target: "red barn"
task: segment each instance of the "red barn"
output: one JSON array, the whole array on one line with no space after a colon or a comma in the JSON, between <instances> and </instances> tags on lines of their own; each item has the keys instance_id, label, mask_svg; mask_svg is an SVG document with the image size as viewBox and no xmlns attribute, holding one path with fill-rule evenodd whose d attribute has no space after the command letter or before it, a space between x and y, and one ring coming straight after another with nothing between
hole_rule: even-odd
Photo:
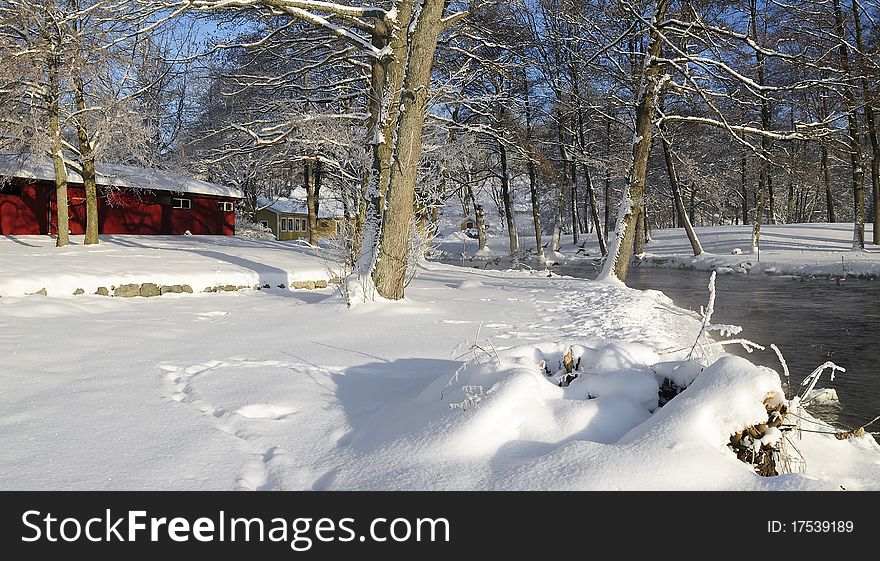
<instances>
[{"instance_id":1,"label":"red barn","mask_svg":"<svg viewBox=\"0 0 880 561\"><path fill-rule=\"evenodd\" d=\"M181 235L188 231L195 235L234 235L235 203L243 197L237 189L157 170L118 165L99 165L97 169L99 232L103 234L164 234ZM55 234L57 230L54 173L51 158L0 154L0 235ZM85 194L81 176L69 171L69 229L71 234L85 234Z\"/></svg>"}]
</instances>

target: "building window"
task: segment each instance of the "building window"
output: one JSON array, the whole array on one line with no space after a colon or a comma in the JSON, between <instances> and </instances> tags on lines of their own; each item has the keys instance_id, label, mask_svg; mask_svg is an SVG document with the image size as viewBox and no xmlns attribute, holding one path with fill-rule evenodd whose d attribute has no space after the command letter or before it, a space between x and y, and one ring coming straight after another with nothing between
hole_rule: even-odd
<instances>
[{"instance_id":1,"label":"building window","mask_svg":"<svg viewBox=\"0 0 880 561\"><path fill-rule=\"evenodd\" d=\"M269 228L269 222L265 220L262 220L259 222L261 226L265 228Z\"/></svg>"},{"instance_id":2,"label":"building window","mask_svg":"<svg viewBox=\"0 0 880 561\"><path fill-rule=\"evenodd\" d=\"M234 210L234 206L232 202L218 202L218 207L219 211L226 212L231 212Z\"/></svg>"},{"instance_id":3,"label":"building window","mask_svg":"<svg viewBox=\"0 0 880 561\"><path fill-rule=\"evenodd\" d=\"M191 200L182 198L172 198L172 208L179 209L191 209Z\"/></svg>"},{"instance_id":4,"label":"building window","mask_svg":"<svg viewBox=\"0 0 880 561\"><path fill-rule=\"evenodd\" d=\"M288 231L287 224L287 219L285 218L279 218L280 227L280 231L284 232Z\"/></svg>"},{"instance_id":5,"label":"building window","mask_svg":"<svg viewBox=\"0 0 880 561\"><path fill-rule=\"evenodd\" d=\"M0 194L7 195L22 196L22 187L18 185L12 185L0 183Z\"/></svg>"},{"instance_id":6,"label":"building window","mask_svg":"<svg viewBox=\"0 0 880 561\"><path fill-rule=\"evenodd\" d=\"M305 232L306 230L306 226L305 221L306 220L297 218L296 221L296 230L299 232Z\"/></svg>"}]
</instances>

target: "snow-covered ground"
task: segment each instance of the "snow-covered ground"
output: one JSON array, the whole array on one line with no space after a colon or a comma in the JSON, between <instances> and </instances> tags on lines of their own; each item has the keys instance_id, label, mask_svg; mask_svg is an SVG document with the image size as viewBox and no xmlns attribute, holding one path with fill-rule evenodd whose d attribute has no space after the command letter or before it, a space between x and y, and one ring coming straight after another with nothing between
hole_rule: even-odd
<instances>
[{"instance_id":1,"label":"snow-covered ground","mask_svg":"<svg viewBox=\"0 0 880 561\"><path fill-rule=\"evenodd\" d=\"M720 273L768 273L775 274L849 276L880 276L880 247L871 245L872 225L866 224L866 239L868 243L865 251L852 251L853 225L844 223L765 225L762 230L760 255L751 253L751 226L702 227L696 230L705 252L701 257L693 257L691 247L682 229L669 229L655 230L652 234L654 241L646 246L646 265L693 268L700 270L716 270Z\"/></svg>"},{"instance_id":2,"label":"snow-covered ground","mask_svg":"<svg viewBox=\"0 0 880 561\"><path fill-rule=\"evenodd\" d=\"M848 489L880 489L880 448L870 435L842 440L827 434L787 432L806 461L805 472L765 478L737 459L727 445L732 433L768 419L763 401L778 402L781 389L777 373L711 350L708 369L681 362L695 341L701 322L659 293L524 272L477 271L426 263L401 302L367 303L348 309L332 289L170 294L157 298L109 298L90 294L70 296L75 283L38 295L10 297L0 289L0 348L5 359L0 371L0 487L7 489ZM261 240L115 237L94 248L52 249L36 237L0 238L4 287L18 278L47 279L72 275L76 282L129 282L134 268L139 282L164 282L157 273L175 275L173 282L234 284L240 274L256 284L304 271L325 272L321 256L294 244ZM663 377L690 387L660 408L657 391ZM580 374L568 387L558 387L556 377L569 350ZM824 426L806 423L802 427L827 432Z\"/></svg>"},{"instance_id":3,"label":"snow-covered ground","mask_svg":"<svg viewBox=\"0 0 880 561\"><path fill-rule=\"evenodd\" d=\"M6 236L0 240L0 297L19 296L45 291L49 296L71 296L78 288L86 294L94 294L99 287L109 288L127 284L188 285L196 292L219 285L248 286L290 287L293 282L327 280L332 272L325 259L301 245L242 237L208 236L146 236L112 235L102 237L99 245L82 246L83 236L72 236L72 245L61 248L54 247L54 239L47 236Z\"/></svg>"},{"instance_id":4,"label":"snow-covered ground","mask_svg":"<svg viewBox=\"0 0 880 561\"><path fill-rule=\"evenodd\" d=\"M752 226L731 226L699 227L695 229L705 252L699 257L694 257L690 244L683 229L657 229L652 232L653 241L646 245L642 266L715 270L720 274L731 273L764 273L809 276L880 276L880 248L869 243L865 251L852 251L853 225L845 223L816 223L812 224L763 225L760 255L751 253ZM453 227L447 227L433 244L449 258L459 257L464 252L469 259L477 253L477 240L469 238ZM577 246L571 245L571 236L566 236L561 255L548 255L549 259L562 262L585 257L598 258L599 250L594 234L583 234ZM489 247L476 258L481 259L505 259L509 251L509 241L500 231L489 237ZM533 251L535 246L534 235L520 232L520 247ZM866 224L866 241L871 242L872 224ZM545 236L543 243L550 242L550 236Z\"/></svg>"}]
</instances>

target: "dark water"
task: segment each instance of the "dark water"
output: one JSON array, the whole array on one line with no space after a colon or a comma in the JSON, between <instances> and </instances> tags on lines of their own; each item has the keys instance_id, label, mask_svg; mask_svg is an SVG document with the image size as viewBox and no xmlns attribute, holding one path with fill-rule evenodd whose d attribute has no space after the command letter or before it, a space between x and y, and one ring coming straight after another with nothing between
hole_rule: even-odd
<instances>
[{"instance_id":1,"label":"dark water","mask_svg":"<svg viewBox=\"0 0 880 561\"><path fill-rule=\"evenodd\" d=\"M769 345L774 342L781 351L791 372L791 389L798 394L801 381L823 362L831 361L847 369L845 373L837 373L833 383L826 369L816 387L830 387L837 391L841 405L817 406L813 411L827 421L846 428L862 426L880 413L880 280L862 280L806 279L765 275L718 275L716 279L716 301L712 322L743 326L741 337L765 346L767 350L748 353L739 346L726 346L727 351L782 372L782 367ZM627 284L634 288L659 290L671 298L680 307L697 311L707 303L709 272L642 267L631 269ZM554 269L557 273L592 279L597 272L591 266L567 266ZM880 430L880 420L867 430Z\"/></svg>"}]
</instances>

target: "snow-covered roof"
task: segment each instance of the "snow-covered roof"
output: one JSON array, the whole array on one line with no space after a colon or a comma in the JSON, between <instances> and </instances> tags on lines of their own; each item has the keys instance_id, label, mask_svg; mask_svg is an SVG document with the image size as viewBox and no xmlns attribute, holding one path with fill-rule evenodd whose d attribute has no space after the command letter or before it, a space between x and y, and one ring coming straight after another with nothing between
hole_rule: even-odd
<instances>
[{"instance_id":1,"label":"snow-covered roof","mask_svg":"<svg viewBox=\"0 0 880 561\"><path fill-rule=\"evenodd\" d=\"M160 170L113 164L96 163L97 183L101 185L108 185L133 189L157 190L238 198L243 198L241 191L236 188L178 175ZM26 179L54 181L54 168L51 158L7 153L0 153L0 175ZM68 169L68 182L81 184L83 180L78 173Z\"/></svg>"},{"instance_id":2,"label":"snow-covered roof","mask_svg":"<svg viewBox=\"0 0 880 561\"><path fill-rule=\"evenodd\" d=\"M258 205L276 214L308 214L306 194L303 188L296 191L291 197L279 197L274 199L262 198L258 198ZM342 203L335 198L325 197L321 197L318 212L318 218L339 218L345 215Z\"/></svg>"}]
</instances>

